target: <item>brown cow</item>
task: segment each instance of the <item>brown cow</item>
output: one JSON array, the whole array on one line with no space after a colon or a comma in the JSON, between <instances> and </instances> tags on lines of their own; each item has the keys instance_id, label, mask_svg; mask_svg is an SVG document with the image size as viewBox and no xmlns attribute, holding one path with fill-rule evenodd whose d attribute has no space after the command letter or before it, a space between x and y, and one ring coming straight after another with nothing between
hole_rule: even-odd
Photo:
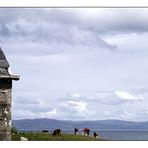
<instances>
[{"instance_id":1,"label":"brown cow","mask_svg":"<svg viewBox=\"0 0 148 148\"><path fill-rule=\"evenodd\" d=\"M61 136L61 129L56 129L54 130L52 135L55 136L59 136L57 137Z\"/></svg>"},{"instance_id":2,"label":"brown cow","mask_svg":"<svg viewBox=\"0 0 148 148\"><path fill-rule=\"evenodd\" d=\"M85 135L89 135L90 131L90 129L88 128L84 128L83 131L84 136Z\"/></svg>"}]
</instances>

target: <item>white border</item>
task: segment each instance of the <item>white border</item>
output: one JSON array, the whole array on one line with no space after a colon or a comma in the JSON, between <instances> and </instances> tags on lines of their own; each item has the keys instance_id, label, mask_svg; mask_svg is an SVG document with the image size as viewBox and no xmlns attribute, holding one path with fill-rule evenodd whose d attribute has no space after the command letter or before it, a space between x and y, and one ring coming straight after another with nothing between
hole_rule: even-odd
<instances>
[{"instance_id":1,"label":"white border","mask_svg":"<svg viewBox=\"0 0 148 148\"><path fill-rule=\"evenodd\" d=\"M143 148L147 148L148 144L148 141L140 142L141 141L129 142L125 141L125 142L118 141L112 142L114 141L108 142L109 141L101 142L103 141L93 142L77 142L79 141L71 142L66 141L64 142L59 141L53 142L47 142L49 141L43 142L34 142L24 141L16 142L12 141L14 142L0 142L0 146L3 146L7 148L7 147L11 148L15 147L16 148L28 148L34 146L37 148L49 147L52 148L75 148L79 147L92 148L98 148L96 147L105 148L130 148L134 147L135 148L139 148L139 146Z\"/></svg>"},{"instance_id":2,"label":"white border","mask_svg":"<svg viewBox=\"0 0 148 148\"><path fill-rule=\"evenodd\" d=\"M0 0L0 6L3 7L66 7L64 6L69 7L67 6L74 7L80 7L85 6L90 7L95 6L106 7L115 7L119 6L126 7L143 7L148 6L148 1L146 0Z\"/></svg>"}]
</instances>

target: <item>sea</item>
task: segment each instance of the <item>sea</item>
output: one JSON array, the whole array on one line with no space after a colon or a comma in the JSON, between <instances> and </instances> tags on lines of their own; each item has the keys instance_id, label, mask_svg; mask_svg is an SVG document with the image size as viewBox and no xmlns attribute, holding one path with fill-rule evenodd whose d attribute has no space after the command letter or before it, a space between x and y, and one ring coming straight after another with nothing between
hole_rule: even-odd
<instances>
[{"instance_id":1,"label":"sea","mask_svg":"<svg viewBox=\"0 0 148 148\"><path fill-rule=\"evenodd\" d=\"M97 133L101 139L109 141L148 141L148 131L105 131L91 130L90 135L91 136L93 136L93 132L97 132ZM70 130L62 130L62 133L73 134L74 134L74 131ZM20 130L26 132L30 131L37 132L42 132L38 130ZM49 130L49 132L51 132L54 130ZM83 134L81 133L79 132L79 134Z\"/></svg>"},{"instance_id":2,"label":"sea","mask_svg":"<svg viewBox=\"0 0 148 148\"><path fill-rule=\"evenodd\" d=\"M98 132L101 138L111 141L148 141L148 131L102 131Z\"/></svg>"},{"instance_id":3,"label":"sea","mask_svg":"<svg viewBox=\"0 0 148 148\"><path fill-rule=\"evenodd\" d=\"M98 133L100 138L109 141L107 140L112 141L148 141L148 131L97 131L95 130L90 132L90 136L93 136L93 132L97 132ZM71 133L73 132L68 131L65 131L65 133Z\"/></svg>"}]
</instances>

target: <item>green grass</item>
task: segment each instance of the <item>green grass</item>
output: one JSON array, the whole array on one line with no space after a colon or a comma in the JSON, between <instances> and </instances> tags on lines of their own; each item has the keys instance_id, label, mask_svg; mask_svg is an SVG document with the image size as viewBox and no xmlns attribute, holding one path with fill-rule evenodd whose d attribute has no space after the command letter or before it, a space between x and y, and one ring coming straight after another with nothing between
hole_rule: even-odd
<instances>
[{"instance_id":1,"label":"green grass","mask_svg":"<svg viewBox=\"0 0 148 148\"><path fill-rule=\"evenodd\" d=\"M62 134L62 136L60 137L53 137L51 133L47 133L33 132L21 132L13 133L12 131L12 141L20 141L20 137L25 137L30 141L97 141L102 139L95 139L94 137L86 136L79 135L69 134Z\"/></svg>"},{"instance_id":2,"label":"green grass","mask_svg":"<svg viewBox=\"0 0 148 148\"><path fill-rule=\"evenodd\" d=\"M13 128L11 129L12 137L12 141L20 141L21 136L22 137L26 137L29 141L99 141L104 139L97 139L93 137L89 136L76 135L72 134L68 134L62 133L62 136L60 137L54 137L53 138L52 133L48 133L36 132L19 132L17 129Z\"/></svg>"}]
</instances>

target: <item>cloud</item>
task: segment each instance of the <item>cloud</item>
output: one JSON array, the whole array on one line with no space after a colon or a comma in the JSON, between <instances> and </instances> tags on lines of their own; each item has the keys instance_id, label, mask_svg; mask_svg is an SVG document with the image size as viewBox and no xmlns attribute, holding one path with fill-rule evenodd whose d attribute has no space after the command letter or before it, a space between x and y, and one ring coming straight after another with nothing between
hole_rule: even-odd
<instances>
[{"instance_id":1,"label":"cloud","mask_svg":"<svg viewBox=\"0 0 148 148\"><path fill-rule=\"evenodd\" d=\"M146 47L146 42L147 36L143 34L147 33L147 29L141 30L147 27L147 25L143 25L147 22L145 18L147 13L148 13L146 9L137 9L139 10L131 9L117 9L119 10L111 9L98 10L90 9L86 10L80 9L35 9L8 9L1 9L2 14L3 14L10 19L6 20L1 14L0 17L3 21L1 29L1 33L0 38L1 46L5 48L6 52L9 54L18 55L18 54L30 56L40 55L55 54L70 54L84 52L84 51L92 54L93 50L95 55L97 50L107 49L111 51L123 51L127 53L132 52L137 50L140 51ZM143 42L140 49L135 44L135 39L137 44L140 44L142 40ZM112 35L112 32L116 32L118 35ZM135 17L136 22L131 21ZM139 35L138 32L145 32ZM64 19L61 19L61 16L64 16ZM141 16L136 14L143 14ZM103 31L105 35L101 33ZM126 47L123 47L125 43ZM17 43L14 42L17 40ZM28 15L30 16L28 19ZM130 26L133 25L133 27ZM123 37L120 36L123 35Z\"/></svg>"},{"instance_id":2,"label":"cloud","mask_svg":"<svg viewBox=\"0 0 148 148\"><path fill-rule=\"evenodd\" d=\"M36 99L32 97L33 98L29 97L31 98L24 97L20 96L22 97L17 97L17 100L16 98L14 102L13 100L13 109L14 111L23 112L23 111L29 113L29 111L31 115L31 112L34 116L36 114L37 117L38 115L39 114L47 114L52 115L52 113L55 113L55 108L53 108L53 107L49 105L49 103L44 100L40 99Z\"/></svg>"},{"instance_id":3,"label":"cloud","mask_svg":"<svg viewBox=\"0 0 148 148\"><path fill-rule=\"evenodd\" d=\"M147 54L148 22L147 17L148 13L148 9L102 9L98 8L88 9L56 9L44 8L46 9L32 8L0 8L0 43L5 52L14 74L20 74L21 78L19 82L14 82L13 89L13 107L14 113L12 117L19 118L50 117L62 119L100 119L118 117L127 117L133 119L133 113L143 108L146 109L148 104L147 99L148 95L142 93L137 91L131 91L147 87L147 77L148 73L147 66L148 61ZM144 117L145 113L139 112L138 115ZM67 91L74 92L67 96ZM121 114L116 113L120 108ZM52 89L56 92L49 93ZM58 89L63 93L57 93Z\"/></svg>"},{"instance_id":4,"label":"cloud","mask_svg":"<svg viewBox=\"0 0 148 148\"><path fill-rule=\"evenodd\" d=\"M70 100L71 101L66 101L59 104L59 107L61 111L65 116L65 117L73 120L74 119L78 119L82 120L83 119L94 118L94 115L97 113L93 110L89 109L88 104L86 102L82 101L78 101Z\"/></svg>"},{"instance_id":5,"label":"cloud","mask_svg":"<svg viewBox=\"0 0 148 148\"><path fill-rule=\"evenodd\" d=\"M96 91L89 92L85 91L86 92L74 93L71 92L67 93L67 95L62 99L64 100L81 101L86 101L90 103L91 102L96 102L105 104L110 105L124 104L129 103L139 102L143 102L145 99L144 94L139 94L135 93L134 95L130 93L123 91L98 91L94 92Z\"/></svg>"},{"instance_id":6,"label":"cloud","mask_svg":"<svg viewBox=\"0 0 148 148\"><path fill-rule=\"evenodd\" d=\"M70 26L77 25L81 27L89 28L91 29L95 29L100 32L143 32L147 31L148 27L147 27L148 22L146 18L147 18L148 10L143 8L135 9L130 8L130 9L121 8L119 9L110 9L104 8L106 9L94 8L88 8L66 9L52 9L48 8L50 9L21 9L21 13L20 14L20 9L10 9L11 14L8 14L7 17L11 16L10 21L12 17L13 14L13 18L24 18L29 21L28 14L32 20L36 20L48 22L52 22L66 25ZM3 9L2 12L4 11Z\"/></svg>"},{"instance_id":7,"label":"cloud","mask_svg":"<svg viewBox=\"0 0 148 148\"><path fill-rule=\"evenodd\" d=\"M128 120L136 117L136 114L135 113L131 113L125 110L124 110L122 114L120 115L121 119L126 120Z\"/></svg>"},{"instance_id":8,"label":"cloud","mask_svg":"<svg viewBox=\"0 0 148 148\"><path fill-rule=\"evenodd\" d=\"M127 103L139 102L144 101L144 97L141 95L133 95L127 92L121 91L117 91L110 93L105 93L107 94L103 93L104 94L100 93L100 94L98 93L96 94L97 100L102 102L103 103L110 105L124 104Z\"/></svg>"},{"instance_id":9,"label":"cloud","mask_svg":"<svg viewBox=\"0 0 148 148\"><path fill-rule=\"evenodd\" d=\"M147 13L148 15L148 10L146 9L130 9L121 8L117 9L104 9L100 12L96 13L89 24L92 27L89 27L103 34L118 34L135 33L143 33L148 31L148 28L146 24L148 24L148 22L146 19ZM97 17L97 22L96 20Z\"/></svg>"},{"instance_id":10,"label":"cloud","mask_svg":"<svg viewBox=\"0 0 148 148\"><path fill-rule=\"evenodd\" d=\"M103 48L113 51L117 49L116 45L107 43L104 39L101 38L100 34L95 31L93 31L88 28L83 27L75 20L81 20L78 15L80 10L75 10L77 11L70 10L71 13L68 13L69 11L65 9L27 9L0 9L0 12L4 14L6 18L13 18L11 19L5 19L1 14L0 17L3 20L1 24L0 31L1 32L0 36L0 40L1 46L6 46L6 50L9 50L9 54L11 53L16 54L21 53L23 56L25 52L28 55L36 55L38 52L38 55L43 54L65 53L77 53L83 49L87 50L91 50L95 48L99 50ZM61 20L62 16L65 18ZM11 14L7 13L8 10ZM71 22L70 25L67 21ZM74 18L70 15L75 16ZM9 45L6 44L9 42ZM30 16L28 19L28 15ZM17 39L17 43L15 42Z\"/></svg>"},{"instance_id":11,"label":"cloud","mask_svg":"<svg viewBox=\"0 0 148 148\"><path fill-rule=\"evenodd\" d=\"M141 95L139 95L135 96L130 94L126 92L120 91L116 91L115 94L120 98L124 100L131 101L143 101L144 99L145 98Z\"/></svg>"},{"instance_id":12,"label":"cloud","mask_svg":"<svg viewBox=\"0 0 148 148\"><path fill-rule=\"evenodd\" d=\"M1 36L5 36L3 37L7 36L11 35L8 33L10 33L8 28L4 23L0 23L0 32Z\"/></svg>"},{"instance_id":13,"label":"cloud","mask_svg":"<svg viewBox=\"0 0 148 148\"><path fill-rule=\"evenodd\" d=\"M57 98L47 99L39 99L24 97L18 97L13 103L13 119L34 118L52 118L64 120L93 120L116 119L127 120L136 121L137 118L141 120L143 122L148 112L145 108L148 106L144 107L141 103L141 107L135 108L135 105L139 106L138 102L144 103L144 100L138 100L132 97L135 96L139 96L137 95L132 95L126 92L126 93L122 91L114 92L108 92L102 91L104 92L97 92L99 97L95 97L95 92L85 92L81 93L79 92L71 93L69 91L65 97L56 99ZM116 92L119 96L119 97L116 96ZM118 93L121 92L120 96Z\"/></svg>"},{"instance_id":14,"label":"cloud","mask_svg":"<svg viewBox=\"0 0 148 148\"><path fill-rule=\"evenodd\" d=\"M134 95L124 91L100 91L96 92L91 92L75 93L68 93L65 99L69 100L70 99L76 101L74 100L81 101L79 100L83 101L87 100L89 102L97 102L104 103L110 105L122 104L129 103L140 102L145 100L143 95L141 94L136 94Z\"/></svg>"},{"instance_id":15,"label":"cloud","mask_svg":"<svg viewBox=\"0 0 148 148\"><path fill-rule=\"evenodd\" d=\"M134 121L147 121L148 119L147 120L148 110L146 109L138 109L135 111L131 111L130 109L126 109L124 110L118 110L118 114L117 111L115 114L117 115L115 115L117 119L125 120Z\"/></svg>"},{"instance_id":16,"label":"cloud","mask_svg":"<svg viewBox=\"0 0 148 148\"><path fill-rule=\"evenodd\" d=\"M15 47L11 49L11 52L15 53L19 53L24 52L30 54L33 52L33 54L37 54L38 52L42 54L45 53L45 54L64 53L66 52L71 53L77 53L77 49L81 51L81 48L99 48L103 48L111 50L116 50L116 46L109 44L104 40L100 37L100 35L95 32L91 32L91 31L85 29L81 29L77 26L67 26L59 24L51 24L51 22L45 23L47 22L34 23L36 22L28 22L25 20L22 22L15 22L15 26L14 24L7 27L7 30L6 30L5 24L3 24L0 31L3 33L0 36L0 40L1 44L5 44L9 41L9 45L13 47L13 46ZM19 45L15 44L14 40L17 40L20 44L19 51L18 48ZM24 47L20 47L22 43ZM40 52L40 48L42 48L42 52ZM6 31L9 30L9 34L8 36L8 31ZM16 30L16 26L17 24L17 28Z\"/></svg>"},{"instance_id":17,"label":"cloud","mask_svg":"<svg viewBox=\"0 0 148 148\"><path fill-rule=\"evenodd\" d=\"M93 119L96 113L96 111L95 111L90 108L89 109L88 103L84 102L85 101L71 100L67 101L66 99L64 100L58 99L58 102L57 100L53 98L53 100L44 99L40 99L24 97L20 96L22 97L17 97L13 103L13 113L12 115L13 119L19 119L30 118L28 119L35 118L50 118L59 119L64 120L62 119L73 120L79 120L84 119L82 120L89 119ZM76 94L72 96L75 97L79 97ZM51 103L52 105L52 106L50 105Z\"/></svg>"},{"instance_id":18,"label":"cloud","mask_svg":"<svg viewBox=\"0 0 148 148\"><path fill-rule=\"evenodd\" d=\"M86 110L87 103L86 102L82 102L78 101L80 102L74 101L66 101L68 102L61 103L60 106L68 109L72 111L77 111L75 112L82 114L80 113L84 114L83 113L85 114L88 113L87 108Z\"/></svg>"},{"instance_id":19,"label":"cloud","mask_svg":"<svg viewBox=\"0 0 148 148\"><path fill-rule=\"evenodd\" d=\"M115 111L112 110L108 111L109 110L105 110L103 115L103 119L115 119L122 120L131 121L144 122L148 120L148 110L146 109L141 109L137 108L136 110L132 110L131 108L128 108L124 109L113 110Z\"/></svg>"},{"instance_id":20,"label":"cloud","mask_svg":"<svg viewBox=\"0 0 148 148\"><path fill-rule=\"evenodd\" d=\"M28 119L43 118L56 118L57 114L56 109L53 109L53 110L45 112L41 112L35 113L37 112L32 112L29 110L23 111L25 110L14 110L12 115L13 117L13 119Z\"/></svg>"},{"instance_id":21,"label":"cloud","mask_svg":"<svg viewBox=\"0 0 148 148\"><path fill-rule=\"evenodd\" d=\"M16 8L4 8L0 9L0 18L1 22L4 22L8 24L7 27L12 26L14 35L17 31L19 35L23 34L25 36L27 32L32 34L31 31L36 31L38 35L42 36L47 35L45 31L41 30L41 26L45 26L46 31L46 28L52 28L54 26L56 30L57 28L57 33L59 32L59 28L57 26L58 23L60 26L64 26L66 28L61 29L60 31L67 33L67 27L74 28L72 27L77 26L86 30L90 30L92 32L98 32L99 34L126 33L134 33L132 32L140 33L147 32L148 30L148 22L147 20L148 10L143 8L141 9L130 8L130 9L121 8L119 9L110 9L104 8L106 9L94 8L84 8L70 9L64 8L66 9L50 8L42 8L44 9L36 8L22 8L24 9ZM35 25L39 27L32 28L34 27L30 24L37 24ZM27 23L31 25L29 27ZM52 36L53 36L57 34L52 34ZM50 27L48 27L52 25L53 24L54 25ZM48 24L52 24L50 25L48 26ZM47 37L50 37L51 33L50 35Z\"/></svg>"},{"instance_id":22,"label":"cloud","mask_svg":"<svg viewBox=\"0 0 148 148\"><path fill-rule=\"evenodd\" d=\"M17 97L14 102L13 100L12 110L13 110L12 114L12 118L15 119L24 119L28 118L26 119L41 118L57 118L58 116L57 109L50 105L48 104L50 104L47 100L32 98L34 97L25 97L19 96L21 97Z\"/></svg>"}]
</instances>

